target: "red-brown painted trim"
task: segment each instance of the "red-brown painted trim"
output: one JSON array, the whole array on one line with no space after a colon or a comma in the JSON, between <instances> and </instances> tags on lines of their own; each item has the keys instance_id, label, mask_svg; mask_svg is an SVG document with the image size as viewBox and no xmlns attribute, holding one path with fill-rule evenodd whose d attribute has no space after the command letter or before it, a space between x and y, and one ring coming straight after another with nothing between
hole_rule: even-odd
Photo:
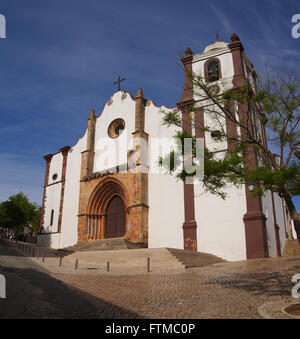
<instances>
[{"instance_id":1,"label":"red-brown painted trim","mask_svg":"<svg viewBox=\"0 0 300 339\"><path fill-rule=\"evenodd\" d=\"M266 218L263 212L261 197L254 197L245 184L245 190L247 211L243 218L245 229L247 259L265 258L269 256L266 226ZM229 45L232 55L234 70L233 83L234 89L238 91L247 81L244 73L243 60L243 56L244 48L238 36L234 33L231 37L231 42ZM251 153L249 153L248 161L244 165L249 168L257 168L257 157L254 149L252 149ZM245 116L248 106L240 104L238 110L239 119L247 120ZM245 132L241 128L241 137L247 139ZM253 130L253 123L252 119L249 119L250 126ZM231 131L231 127L229 123L229 128Z\"/></svg>"},{"instance_id":2,"label":"red-brown painted trim","mask_svg":"<svg viewBox=\"0 0 300 339\"><path fill-rule=\"evenodd\" d=\"M62 184L61 185L61 191L60 204L58 222L58 227L57 232L60 233L61 231L62 218L64 199L65 184L66 178L66 173L67 161L68 153L70 149L70 146L66 146L66 147L60 149L61 152L63 156L62 172L61 179Z\"/></svg>"},{"instance_id":3,"label":"red-brown painted trim","mask_svg":"<svg viewBox=\"0 0 300 339\"><path fill-rule=\"evenodd\" d=\"M42 207L41 214L40 222L39 233L40 233L43 227L44 223L45 210L46 192L46 188L48 184L49 178L49 173L51 160L53 156L53 154L49 154L42 157L45 159L46 163L46 167L44 184L43 195Z\"/></svg>"},{"instance_id":4,"label":"red-brown painted trim","mask_svg":"<svg viewBox=\"0 0 300 339\"><path fill-rule=\"evenodd\" d=\"M217 81L222 79L222 72L221 63L219 58L214 57L209 59L204 63L204 74L205 80L207 83L211 83L216 82L214 81L209 81L208 76L208 64L214 61L216 61L218 62L219 72L219 79Z\"/></svg>"},{"instance_id":5,"label":"red-brown painted trim","mask_svg":"<svg viewBox=\"0 0 300 339\"><path fill-rule=\"evenodd\" d=\"M262 198L258 196L253 196L249 190L247 186L245 186L246 199L247 211L243 218L245 226L246 245L247 251L247 258L249 259L264 258L269 256L267 236L266 227L266 218L263 212L262 203ZM254 170L258 165L257 155L253 147L250 153L249 151L247 162L245 162L244 166ZM239 110L239 115L240 119L244 119L246 122L246 117L242 116L248 111L246 105L240 105ZM241 135L242 139L246 140L247 138L243 129L241 129ZM253 120L249 118L249 124L253 125Z\"/></svg>"},{"instance_id":6,"label":"red-brown painted trim","mask_svg":"<svg viewBox=\"0 0 300 339\"><path fill-rule=\"evenodd\" d=\"M231 51L233 60L234 72L233 83L235 88L238 88L244 85L246 81L243 64L243 59L242 55L243 55L244 48L239 38L235 33L231 37L231 41L232 41L229 45L229 47Z\"/></svg>"},{"instance_id":7,"label":"red-brown painted trim","mask_svg":"<svg viewBox=\"0 0 300 339\"><path fill-rule=\"evenodd\" d=\"M193 94L193 84L191 79L187 75L187 73L192 72L193 53L189 47L185 50L185 55L182 59L182 62L184 66L185 77L185 81L184 90L179 103L177 104L178 108L189 105L194 104Z\"/></svg>"},{"instance_id":8,"label":"red-brown painted trim","mask_svg":"<svg viewBox=\"0 0 300 339\"><path fill-rule=\"evenodd\" d=\"M245 186L246 194L246 198L247 212L243 218L245 229L246 247L247 259L265 258L269 256L268 249L266 229L266 219L265 215L261 212L262 208L261 199L256 197L252 197L250 192L247 186Z\"/></svg>"},{"instance_id":9,"label":"red-brown painted trim","mask_svg":"<svg viewBox=\"0 0 300 339\"><path fill-rule=\"evenodd\" d=\"M188 184L184 182L184 210L185 220L182 227L183 227L184 249L187 250L197 251L197 224L195 220L194 193L194 184ZM193 94L194 96L193 85L192 80L186 74L192 71L193 54L190 48L188 47L185 52L185 56L182 60L184 66L185 74L185 83L184 90L179 103L177 103L177 107L182 111L182 130L187 133L192 134L192 125L190 117L190 108L194 106L194 101Z\"/></svg>"}]
</instances>

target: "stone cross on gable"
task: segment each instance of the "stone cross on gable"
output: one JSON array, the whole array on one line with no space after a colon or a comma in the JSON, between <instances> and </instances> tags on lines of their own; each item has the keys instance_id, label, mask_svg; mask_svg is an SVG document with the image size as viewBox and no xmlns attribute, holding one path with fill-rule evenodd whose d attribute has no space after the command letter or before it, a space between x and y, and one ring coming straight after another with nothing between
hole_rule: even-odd
<instances>
[{"instance_id":1,"label":"stone cross on gable","mask_svg":"<svg viewBox=\"0 0 300 339\"><path fill-rule=\"evenodd\" d=\"M118 78L118 81L114 82L114 84L118 84L118 91L120 91L121 90L120 85L121 82L125 80L125 78L121 79L120 75Z\"/></svg>"}]
</instances>

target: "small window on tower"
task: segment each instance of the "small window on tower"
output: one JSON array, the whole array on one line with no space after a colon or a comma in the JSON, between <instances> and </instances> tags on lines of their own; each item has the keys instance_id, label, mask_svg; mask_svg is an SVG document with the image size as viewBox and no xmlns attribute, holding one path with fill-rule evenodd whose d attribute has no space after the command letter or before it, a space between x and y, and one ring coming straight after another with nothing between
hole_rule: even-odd
<instances>
[{"instance_id":1,"label":"small window on tower","mask_svg":"<svg viewBox=\"0 0 300 339\"><path fill-rule=\"evenodd\" d=\"M207 80L208 82L212 82L216 81L220 79L220 75L219 62L218 60L213 60L209 62L208 62L207 66L207 70L206 74L207 76Z\"/></svg>"}]
</instances>

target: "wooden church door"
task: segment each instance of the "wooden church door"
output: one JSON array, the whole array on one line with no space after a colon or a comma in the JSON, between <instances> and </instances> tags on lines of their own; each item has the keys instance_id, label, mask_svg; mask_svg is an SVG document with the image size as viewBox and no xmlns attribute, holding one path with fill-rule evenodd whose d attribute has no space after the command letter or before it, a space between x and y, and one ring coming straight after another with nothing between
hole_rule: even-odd
<instances>
[{"instance_id":1,"label":"wooden church door","mask_svg":"<svg viewBox=\"0 0 300 339\"><path fill-rule=\"evenodd\" d=\"M126 227L126 223L125 206L123 201L120 197L116 196L110 202L106 210L106 217L105 234L105 238L111 238L122 237L125 235Z\"/></svg>"}]
</instances>

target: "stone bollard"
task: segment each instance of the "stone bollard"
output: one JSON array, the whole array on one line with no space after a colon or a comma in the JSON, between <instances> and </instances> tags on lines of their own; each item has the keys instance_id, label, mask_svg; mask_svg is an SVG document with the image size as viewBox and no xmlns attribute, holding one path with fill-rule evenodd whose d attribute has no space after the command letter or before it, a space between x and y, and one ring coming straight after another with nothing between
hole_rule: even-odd
<instances>
[{"instance_id":1,"label":"stone bollard","mask_svg":"<svg viewBox=\"0 0 300 339\"><path fill-rule=\"evenodd\" d=\"M62 256L60 257L59 266L62 267L63 256L62 258Z\"/></svg>"},{"instance_id":2,"label":"stone bollard","mask_svg":"<svg viewBox=\"0 0 300 339\"><path fill-rule=\"evenodd\" d=\"M148 256L147 261L147 271L150 272L151 272L150 267L150 259Z\"/></svg>"},{"instance_id":3,"label":"stone bollard","mask_svg":"<svg viewBox=\"0 0 300 339\"><path fill-rule=\"evenodd\" d=\"M107 262L107 272L111 271L110 270L110 262Z\"/></svg>"},{"instance_id":4,"label":"stone bollard","mask_svg":"<svg viewBox=\"0 0 300 339\"><path fill-rule=\"evenodd\" d=\"M78 258L77 260L76 258L75 263L74 269L77 270L78 268Z\"/></svg>"}]
</instances>

